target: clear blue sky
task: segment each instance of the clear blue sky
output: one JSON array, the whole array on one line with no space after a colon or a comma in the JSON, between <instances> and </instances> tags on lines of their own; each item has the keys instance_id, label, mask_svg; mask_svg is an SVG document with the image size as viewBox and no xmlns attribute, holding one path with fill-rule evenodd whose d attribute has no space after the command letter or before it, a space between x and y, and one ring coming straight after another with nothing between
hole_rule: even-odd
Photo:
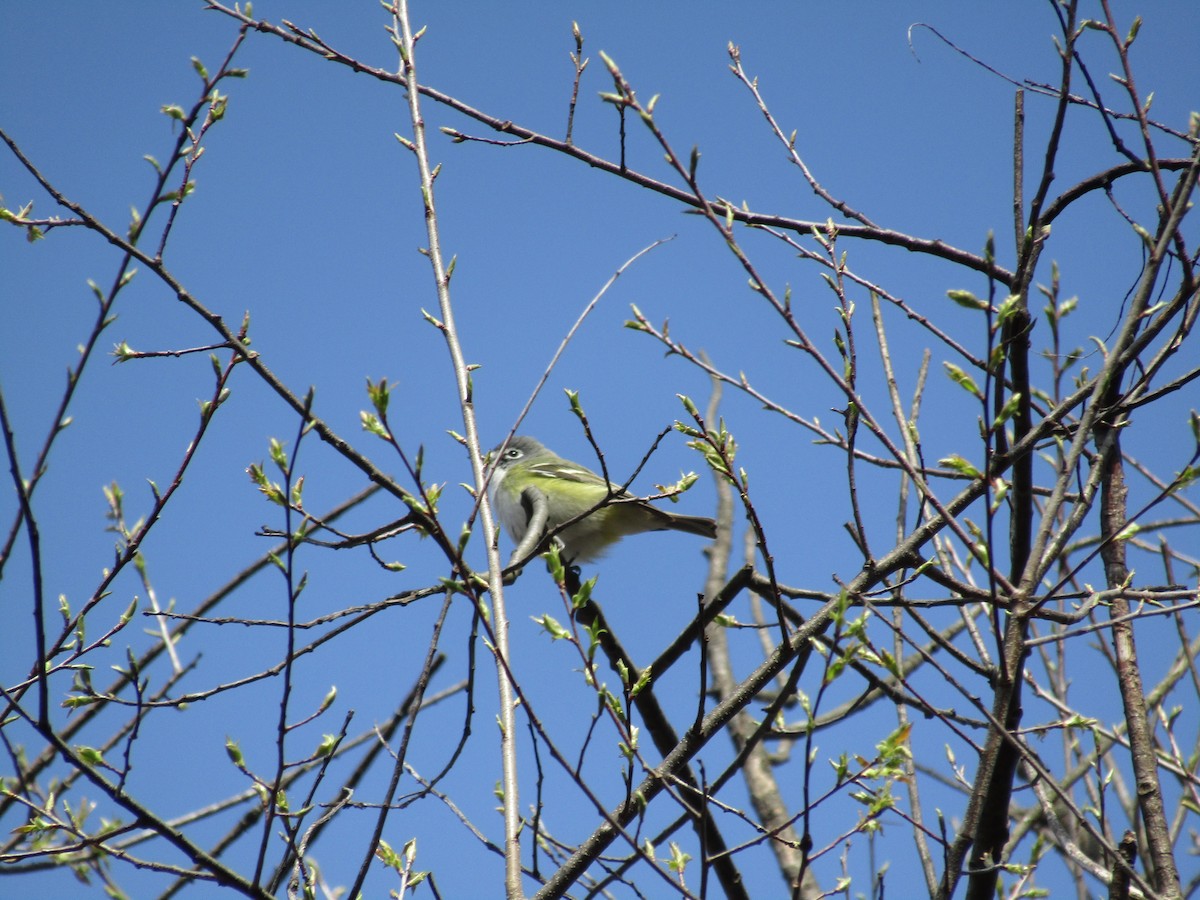
<instances>
[{"instance_id":1,"label":"clear blue sky","mask_svg":"<svg viewBox=\"0 0 1200 900\"><path fill-rule=\"evenodd\" d=\"M609 158L617 153L616 114L596 96L611 87L597 53L607 51L644 99L658 93L657 119L680 154L698 145L705 190L761 211L824 221L832 212L807 187L726 65L730 40L819 181L884 226L978 251L994 230L1001 264L1012 264L1012 86L910 25L924 21L1010 77L1054 83L1058 68L1050 3L1005 3L615 3L415 4L420 80L496 116L562 137L571 83L571 20L578 20L589 59L574 127L577 144ZM165 259L190 292L231 323L250 310L255 349L297 394L316 386L316 413L398 475L402 466L359 428L366 378L394 380L393 427L408 450L424 445L428 479L446 483L446 522L466 514L467 459L444 432L462 429L443 341L419 311L436 309L414 165L392 134L410 132L402 93L265 36L252 35L237 57L249 79L228 83L228 118L212 131ZM483 136L484 128L426 101L445 248L459 259L452 289L484 434L501 439L571 323L617 267L652 241L675 237L635 264L609 291L564 356L523 428L566 456L592 462L561 390L577 389L614 474L624 481L661 430L683 414L676 393L707 399L707 378L623 325L632 304L799 414L835 427L844 400L810 361L782 344L783 333L710 227L670 201L537 148L452 143L436 132L443 124ZM145 153L163 159L175 137L162 104L191 105L199 87L190 56L215 69L234 38L234 22L195 3L7 3L0 6L0 124L57 187L122 233L153 185ZM168 485L213 381L206 354L112 365L102 356L90 364L36 499L48 569L47 597L83 601L113 557L101 486L120 482L133 520L151 503L146 479ZM275 437L294 445L295 417L244 370L172 507L144 549L159 600L186 611L268 547L255 530L282 524L243 474ZM62 228L32 247L13 229L0 229L1 382L25 466L35 455L96 306L85 280L108 286L120 258L95 235ZM740 445L783 581L825 591L854 575L860 562L846 532L844 458L745 397L727 394L723 412ZM252 763L268 768L280 685L274 680L146 721L130 789L175 815L246 787L222 749L226 734L239 740ZM429 604L352 631L299 665L295 710L311 708L336 683L337 707L296 739L296 756L354 709L353 734L384 718L412 684L435 611ZM695 537L667 533L626 542L599 565L601 601L635 658L648 661L692 616L704 568ZM1106 337L1137 274L1136 250L1108 207L1097 201L1054 225L1064 295L1081 298L1064 345ZM573 657L528 618L562 611L546 577L532 570L510 592L513 650L538 712L576 753L591 709ZM1120 16L1146 18L1132 58L1156 119L1186 131L1188 111L1200 107L1200 6L1159 1L1116 4ZM445 572L429 542L394 547L407 572L387 575L361 555L311 551L300 560L312 572L301 610L306 618L430 583ZM851 266L941 321L976 353L983 344L979 318L944 299L947 288L987 289L982 280L898 250L845 242ZM446 810L429 801L389 820L388 841L421 840L417 867L434 869L444 896L468 896L470 884L500 885L501 861L481 851ZM143 271L121 298L100 349L124 340L137 350L179 349L211 343L214 333ZM290 20L372 66L396 67L378 3L259 2L256 17ZM499 776L492 669L480 647L473 740L447 789L494 841L503 836L490 791ZM201 662L184 686L194 691L261 670L282 656L278 631L210 626L191 632L180 652ZM790 283L803 324L831 355L835 301L812 268L763 234L744 239L776 291ZM979 451L971 404L940 373L950 351L935 346L923 434L927 459ZM7 685L28 672L31 623L24 543L0 583L0 678ZM363 486L363 477L310 436L301 454L308 508L321 511ZM1057 183L1063 187L1112 162L1111 148L1091 117L1069 127ZM438 770L463 717L461 696L420 719L411 760L426 775ZM367 814L353 814L314 849L332 885L350 883ZM1182 464L1193 392L1174 401L1154 443L1130 449L1167 473ZM268 572L235 595L217 614L278 619L284 606L281 582ZM666 440L634 487L644 493L703 465L676 434ZM901 393L910 395L927 335L888 312ZM867 475L864 494L872 540L884 548L894 532L894 482ZM0 194L11 209L37 197L36 214L60 214L8 152L0 153ZM437 691L466 676L468 609L452 613ZM628 165L675 184L658 151L631 118ZM21 890L47 898L79 896L66 872L24 878ZM148 638L130 628L97 660L96 683ZM892 822L893 897L912 872L901 822ZM1053 106L1029 95L1027 146L1041 148ZM91 627L95 634L145 588L128 577ZM568 841L592 819L552 806L548 825ZM818 768L843 751L869 756L888 724L860 744L822 743ZM1116 104L1111 55L1089 36L1096 77ZM364 530L400 515L393 503L375 501L347 527ZM676 508L699 515L712 511L713 487L703 478ZM695 661L672 673L681 711L695 704ZM876 350L861 347L867 396L882 405ZM913 741L936 767L948 736L931 728ZM131 896L150 896L162 882L117 867ZM596 751L597 780L611 779L616 749ZM816 873L828 887L838 873L833 853ZM223 834L226 822L195 828L202 843ZM4 490L0 508L6 534L16 501ZM868 334L869 298L858 292L860 325ZM380 870L367 885L379 897L391 884ZM755 661L751 642L738 651L743 675ZM759 891L777 892L778 879L760 873ZM850 869L865 878L868 862L859 854ZM1144 211L1144 195L1120 198Z\"/></svg>"}]
</instances>

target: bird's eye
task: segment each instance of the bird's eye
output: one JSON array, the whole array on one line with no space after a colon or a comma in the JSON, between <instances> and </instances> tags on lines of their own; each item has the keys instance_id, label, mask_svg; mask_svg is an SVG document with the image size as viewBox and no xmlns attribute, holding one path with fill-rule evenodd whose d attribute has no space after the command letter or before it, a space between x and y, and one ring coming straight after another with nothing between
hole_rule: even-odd
<instances>
[{"instance_id":1,"label":"bird's eye","mask_svg":"<svg viewBox=\"0 0 1200 900\"><path fill-rule=\"evenodd\" d=\"M520 450L516 448L509 448L505 453L505 457L509 459L518 459L523 454Z\"/></svg>"}]
</instances>

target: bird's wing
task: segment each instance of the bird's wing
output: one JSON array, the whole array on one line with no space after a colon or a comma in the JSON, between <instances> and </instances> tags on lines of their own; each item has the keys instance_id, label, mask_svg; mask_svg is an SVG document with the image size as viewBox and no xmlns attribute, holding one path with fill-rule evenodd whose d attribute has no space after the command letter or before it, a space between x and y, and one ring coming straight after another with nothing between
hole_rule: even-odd
<instances>
[{"instance_id":1,"label":"bird's wing","mask_svg":"<svg viewBox=\"0 0 1200 900\"><path fill-rule=\"evenodd\" d=\"M552 478L558 478L578 483L592 485L599 487L606 487L606 482L601 476L584 467L569 463L557 462L541 462L531 464L527 469L528 474L535 477ZM615 485L607 484L613 492L614 497L627 498L635 496L621 490Z\"/></svg>"}]
</instances>

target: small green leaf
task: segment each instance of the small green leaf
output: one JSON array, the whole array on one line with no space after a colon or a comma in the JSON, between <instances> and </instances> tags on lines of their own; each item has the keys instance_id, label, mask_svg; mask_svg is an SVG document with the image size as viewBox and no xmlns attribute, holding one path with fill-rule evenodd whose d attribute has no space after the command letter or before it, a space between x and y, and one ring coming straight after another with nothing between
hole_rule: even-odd
<instances>
[{"instance_id":1,"label":"small green leaf","mask_svg":"<svg viewBox=\"0 0 1200 900\"><path fill-rule=\"evenodd\" d=\"M993 479L992 486L993 498L991 506L992 513L995 513L1004 501L1010 488L1009 482L1002 478L998 477Z\"/></svg>"},{"instance_id":2,"label":"small green leaf","mask_svg":"<svg viewBox=\"0 0 1200 900\"><path fill-rule=\"evenodd\" d=\"M651 683L652 679L652 674L651 667L649 665L641 671L636 682L630 690L630 698L636 698L641 691Z\"/></svg>"},{"instance_id":3,"label":"small green leaf","mask_svg":"<svg viewBox=\"0 0 1200 900\"><path fill-rule=\"evenodd\" d=\"M400 856L396 853L386 841L380 840L375 853L376 857L387 866L398 872L403 870L403 863Z\"/></svg>"},{"instance_id":4,"label":"small green leaf","mask_svg":"<svg viewBox=\"0 0 1200 900\"><path fill-rule=\"evenodd\" d=\"M80 697L76 696L67 698L62 701L62 707L66 709L73 709L80 708L100 702L101 698L97 697Z\"/></svg>"},{"instance_id":5,"label":"small green leaf","mask_svg":"<svg viewBox=\"0 0 1200 900\"><path fill-rule=\"evenodd\" d=\"M682 873L686 867L688 862L692 859L691 855L683 851L677 843L672 841L669 845L671 851L671 855L668 864L668 868L677 873Z\"/></svg>"},{"instance_id":6,"label":"small green leaf","mask_svg":"<svg viewBox=\"0 0 1200 900\"><path fill-rule=\"evenodd\" d=\"M1018 393L1014 393L1005 403L993 424L993 429L999 428L1013 416L1020 407L1022 394Z\"/></svg>"},{"instance_id":7,"label":"small green leaf","mask_svg":"<svg viewBox=\"0 0 1200 900\"><path fill-rule=\"evenodd\" d=\"M386 417L390 398L390 389L386 378L380 379L379 383L374 383L368 377L367 382L368 395L373 407L378 415L382 418Z\"/></svg>"},{"instance_id":8,"label":"small green leaf","mask_svg":"<svg viewBox=\"0 0 1200 900\"><path fill-rule=\"evenodd\" d=\"M333 734L324 734L321 742L314 752L314 756L318 758L322 758L330 755L333 751L337 744L338 740L337 736Z\"/></svg>"},{"instance_id":9,"label":"small green leaf","mask_svg":"<svg viewBox=\"0 0 1200 900\"><path fill-rule=\"evenodd\" d=\"M379 437L384 440L391 440L391 434L385 429L377 416L371 413L365 411L361 411L360 416L364 430Z\"/></svg>"},{"instance_id":10,"label":"small green leaf","mask_svg":"<svg viewBox=\"0 0 1200 900\"><path fill-rule=\"evenodd\" d=\"M1113 538L1117 541L1125 541L1130 539L1140 532L1140 526L1135 522L1130 522Z\"/></svg>"},{"instance_id":11,"label":"small green leaf","mask_svg":"<svg viewBox=\"0 0 1200 900\"><path fill-rule=\"evenodd\" d=\"M972 464L960 455L955 454L939 460L939 464L958 472L971 478L976 478L981 477L981 472Z\"/></svg>"},{"instance_id":12,"label":"small green leaf","mask_svg":"<svg viewBox=\"0 0 1200 900\"><path fill-rule=\"evenodd\" d=\"M87 764L91 766L103 766L105 763L101 751L95 748L88 746L76 746L76 750L82 760Z\"/></svg>"},{"instance_id":13,"label":"small green leaf","mask_svg":"<svg viewBox=\"0 0 1200 900\"><path fill-rule=\"evenodd\" d=\"M322 700L318 711L323 712L331 706L336 699L337 695L337 690L336 686L332 686Z\"/></svg>"},{"instance_id":14,"label":"small green leaf","mask_svg":"<svg viewBox=\"0 0 1200 900\"><path fill-rule=\"evenodd\" d=\"M564 564L561 558L560 548L557 541L552 543L549 549L543 556L545 560L548 572L551 576L556 585L563 585L566 573Z\"/></svg>"},{"instance_id":15,"label":"small green leaf","mask_svg":"<svg viewBox=\"0 0 1200 900\"><path fill-rule=\"evenodd\" d=\"M282 444L277 438L273 437L269 439L269 455L272 460L281 470L286 472L287 468L287 458L286 453Z\"/></svg>"},{"instance_id":16,"label":"small green leaf","mask_svg":"<svg viewBox=\"0 0 1200 900\"><path fill-rule=\"evenodd\" d=\"M1134 18L1126 37L1125 44L1126 50L1131 45L1136 38L1140 30L1143 21L1141 16L1137 14Z\"/></svg>"},{"instance_id":17,"label":"small green leaf","mask_svg":"<svg viewBox=\"0 0 1200 900\"><path fill-rule=\"evenodd\" d=\"M538 624L551 636L552 640L571 640L571 634L556 620L548 614L544 614L539 617L531 617L534 622Z\"/></svg>"},{"instance_id":18,"label":"small green leaf","mask_svg":"<svg viewBox=\"0 0 1200 900\"><path fill-rule=\"evenodd\" d=\"M581 584L580 589L572 598L572 605L574 609L580 609L587 605L590 600L596 584L598 580L598 576L594 576Z\"/></svg>"},{"instance_id":19,"label":"small green leaf","mask_svg":"<svg viewBox=\"0 0 1200 900\"><path fill-rule=\"evenodd\" d=\"M947 296L958 305L964 308L979 310L987 309L988 305L985 301L978 297L968 290L960 290L956 289L947 291Z\"/></svg>"},{"instance_id":20,"label":"small green leaf","mask_svg":"<svg viewBox=\"0 0 1200 900\"><path fill-rule=\"evenodd\" d=\"M982 394L974 381L961 367L949 362L944 362L943 365L952 381L978 398L982 399Z\"/></svg>"},{"instance_id":21,"label":"small green leaf","mask_svg":"<svg viewBox=\"0 0 1200 900\"><path fill-rule=\"evenodd\" d=\"M1018 311L1022 308L1021 295L1010 294L1000 303L997 309L997 324L1004 324Z\"/></svg>"}]
</instances>

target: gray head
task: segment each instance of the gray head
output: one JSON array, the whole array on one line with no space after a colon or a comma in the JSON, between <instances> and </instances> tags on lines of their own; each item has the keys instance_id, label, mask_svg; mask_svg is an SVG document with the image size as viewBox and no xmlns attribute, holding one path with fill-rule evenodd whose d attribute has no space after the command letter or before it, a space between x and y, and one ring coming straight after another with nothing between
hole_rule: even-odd
<instances>
[{"instance_id":1,"label":"gray head","mask_svg":"<svg viewBox=\"0 0 1200 900\"><path fill-rule=\"evenodd\" d=\"M518 435L511 438L503 448L503 452L499 455L496 465L498 470L507 469L510 465L532 457L543 455L551 455L541 443L534 438L527 436ZM502 448L498 447L493 450L493 454L499 452Z\"/></svg>"}]
</instances>

